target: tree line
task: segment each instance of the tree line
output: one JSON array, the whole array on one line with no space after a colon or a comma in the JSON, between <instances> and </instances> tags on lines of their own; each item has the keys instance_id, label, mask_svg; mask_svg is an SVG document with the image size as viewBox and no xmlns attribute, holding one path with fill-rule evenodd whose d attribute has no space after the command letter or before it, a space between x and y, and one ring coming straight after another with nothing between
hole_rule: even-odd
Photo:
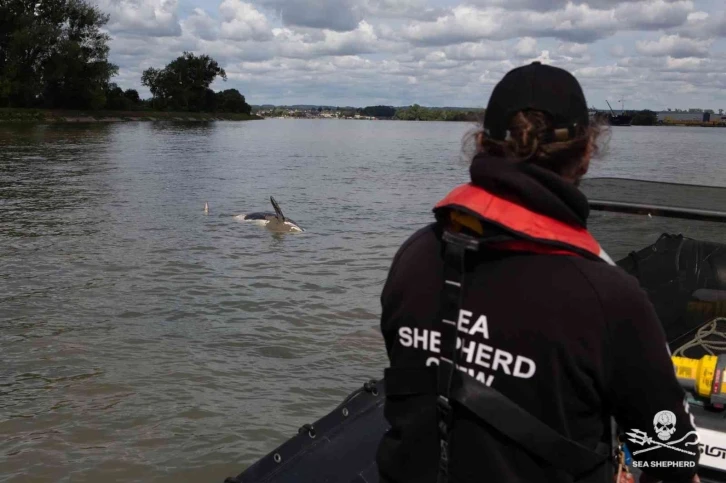
<instances>
[{"instance_id":1,"label":"tree line","mask_svg":"<svg viewBox=\"0 0 726 483\"><path fill-rule=\"evenodd\" d=\"M143 72L141 81L152 93L152 99L142 99L135 89L123 89L110 80L118 74L118 66L109 61L109 36L101 31L110 18L86 0L0 0L0 107L68 109L149 110L251 113L251 108L241 93L234 88L214 93L209 87L218 77L227 80L227 75L215 60L206 55L199 56L185 52L162 69L150 68Z\"/></svg>"},{"instance_id":2,"label":"tree line","mask_svg":"<svg viewBox=\"0 0 726 483\"><path fill-rule=\"evenodd\" d=\"M471 109L467 110L457 109L435 108L428 108L416 104L407 107L379 106L369 106L358 110L357 114L365 116L401 120L436 121L471 121L476 122L483 119L484 109Z\"/></svg>"},{"instance_id":3,"label":"tree line","mask_svg":"<svg viewBox=\"0 0 726 483\"><path fill-rule=\"evenodd\" d=\"M399 107L378 105L361 108L343 107L309 107L302 106L298 107L292 106L258 106L257 111L273 117L287 115L294 117L306 117L320 115L326 112L334 113L339 117L353 117L357 115L367 117L373 117L381 119L432 121L458 121L479 122L483 121L484 109L474 109L428 108L415 104L407 107Z\"/></svg>"},{"instance_id":4,"label":"tree line","mask_svg":"<svg viewBox=\"0 0 726 483\"><path fill-rule=\"evenodd\" d=\"M451 109L429 108L423 107L417 104L415 104L409 107L395 110L394 119L405 120L430 121L465 121L478 122L483 120L485 109L457 110Z\"/></svg>"},{"instance_id":5,"label":"tree line","mask_svg":"<svg viewBox=\"0 0 726 483\"><path fill-rule=\"evenodd\" d=\"M264 115L274 117L287 116L303 118L325 116L329 113L335 118L361 116L383 119L418 121L458 121L482 123L486 109L444 108L428 108L416 104L405 107L381 106L368 106L363 108L322 106L257 106L256 111ZM660 123L657 112L648 109L637 111L627 111L623 113L632 117L632 125L654 126ZM598 111L594 116L607 122L610 114L606 111ZM690 112L708 112L711 110L690 110Z\"/></svg>"}]
</instances>

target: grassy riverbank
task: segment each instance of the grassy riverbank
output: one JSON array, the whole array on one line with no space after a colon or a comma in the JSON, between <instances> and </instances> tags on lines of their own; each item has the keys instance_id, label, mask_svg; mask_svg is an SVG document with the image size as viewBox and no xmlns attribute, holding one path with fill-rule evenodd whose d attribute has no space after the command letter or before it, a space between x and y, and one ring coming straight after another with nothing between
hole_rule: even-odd
<instances>
[{"instance_id":1,"label":"grassy riverbank","mask_svg":"<svg viewBox=\"0 0 726 483\"><path fill-rule=\"evenodd\" d=\"M176 112L152 111L113 111L101 110L95 111L85 110L60 110L13 108L0 108L0 122L60 123L146 121L172 120L177 121L203 121L226 120L237 121L258 120L263 118L258 116L241 113L224 113L220 112L214 113Z\"/></svg>"}]
</instances>

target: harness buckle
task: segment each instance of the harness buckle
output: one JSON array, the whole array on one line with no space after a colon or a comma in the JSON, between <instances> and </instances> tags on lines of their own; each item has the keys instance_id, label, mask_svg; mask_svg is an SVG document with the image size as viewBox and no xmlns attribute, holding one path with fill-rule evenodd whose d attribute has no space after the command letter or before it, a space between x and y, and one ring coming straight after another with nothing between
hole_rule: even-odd
<instances>
[{"instance_id":1,"label":"harness buckle","mask_svg":"<svg viewBox=\"0 0 726 483\"><path fill-rule=\"evenodd\" d=\"M437 406L439 410L442 414L446 416L450 415L452 409L448 398L442 395L438 395L437 400Z\"/></svg>"},{"instance_id":2,"label":"harness buckle","mask_svg":"<svg viewBox=\"0 0 726 483\"><path fill-rule=\"evenodd\" d=\"M454 245L462 247L467 250L474 251L478 251L480 246L480 240L472 236L461 233L456 233L449 230L445 230L443 234L443 241L450 243Z\"/></svg>"}]
</instances>

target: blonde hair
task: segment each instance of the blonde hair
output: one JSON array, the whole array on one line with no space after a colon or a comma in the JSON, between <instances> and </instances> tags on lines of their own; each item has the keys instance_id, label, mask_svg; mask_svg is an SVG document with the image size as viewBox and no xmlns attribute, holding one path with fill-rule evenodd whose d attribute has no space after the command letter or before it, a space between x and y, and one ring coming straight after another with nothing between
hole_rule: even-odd
<instances>
[{"instance_id":1,"label":"blonde hair","mask_svg":"<svg viewBox=\"0 0 726 483\"><path fill-rule=\"evenodd\" d=\"M484 130L478 129L465 136L465 152L468 143L469 158L478 153L483 153L497 157L506 157L518 161L531 163L552 171L564 177L577 178L582 177L584 160L602 154L604 145L602 141L608 131L607 124L595 119L588 125L577 129L573 138L569 139L567 128L554 131L554 139L552 139L553 125L548 115L539 111L520 111L512 119L509 126L507 139L503 140L489 138Z\"/></svg>"}]
</instances>

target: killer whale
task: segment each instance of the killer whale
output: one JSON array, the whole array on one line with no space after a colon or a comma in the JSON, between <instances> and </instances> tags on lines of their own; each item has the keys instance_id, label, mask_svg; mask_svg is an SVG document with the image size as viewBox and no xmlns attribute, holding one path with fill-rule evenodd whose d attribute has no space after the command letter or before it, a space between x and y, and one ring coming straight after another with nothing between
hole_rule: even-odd
<instances>
[{"instance_id":1,"label":"killer whale","mask_svg":"<svg viewBox=\"0 0 726 483\"><path fill-rule=\"evenodd\" d=\"M285 217L276 200L271 195L270 200L275 211L273 212L257 212L237 215L235 218L241 221L250 222L264 226L270 230L280 232L302 232L304 231L296 222L289 218Z\"/></svg>"}]
</instances>

